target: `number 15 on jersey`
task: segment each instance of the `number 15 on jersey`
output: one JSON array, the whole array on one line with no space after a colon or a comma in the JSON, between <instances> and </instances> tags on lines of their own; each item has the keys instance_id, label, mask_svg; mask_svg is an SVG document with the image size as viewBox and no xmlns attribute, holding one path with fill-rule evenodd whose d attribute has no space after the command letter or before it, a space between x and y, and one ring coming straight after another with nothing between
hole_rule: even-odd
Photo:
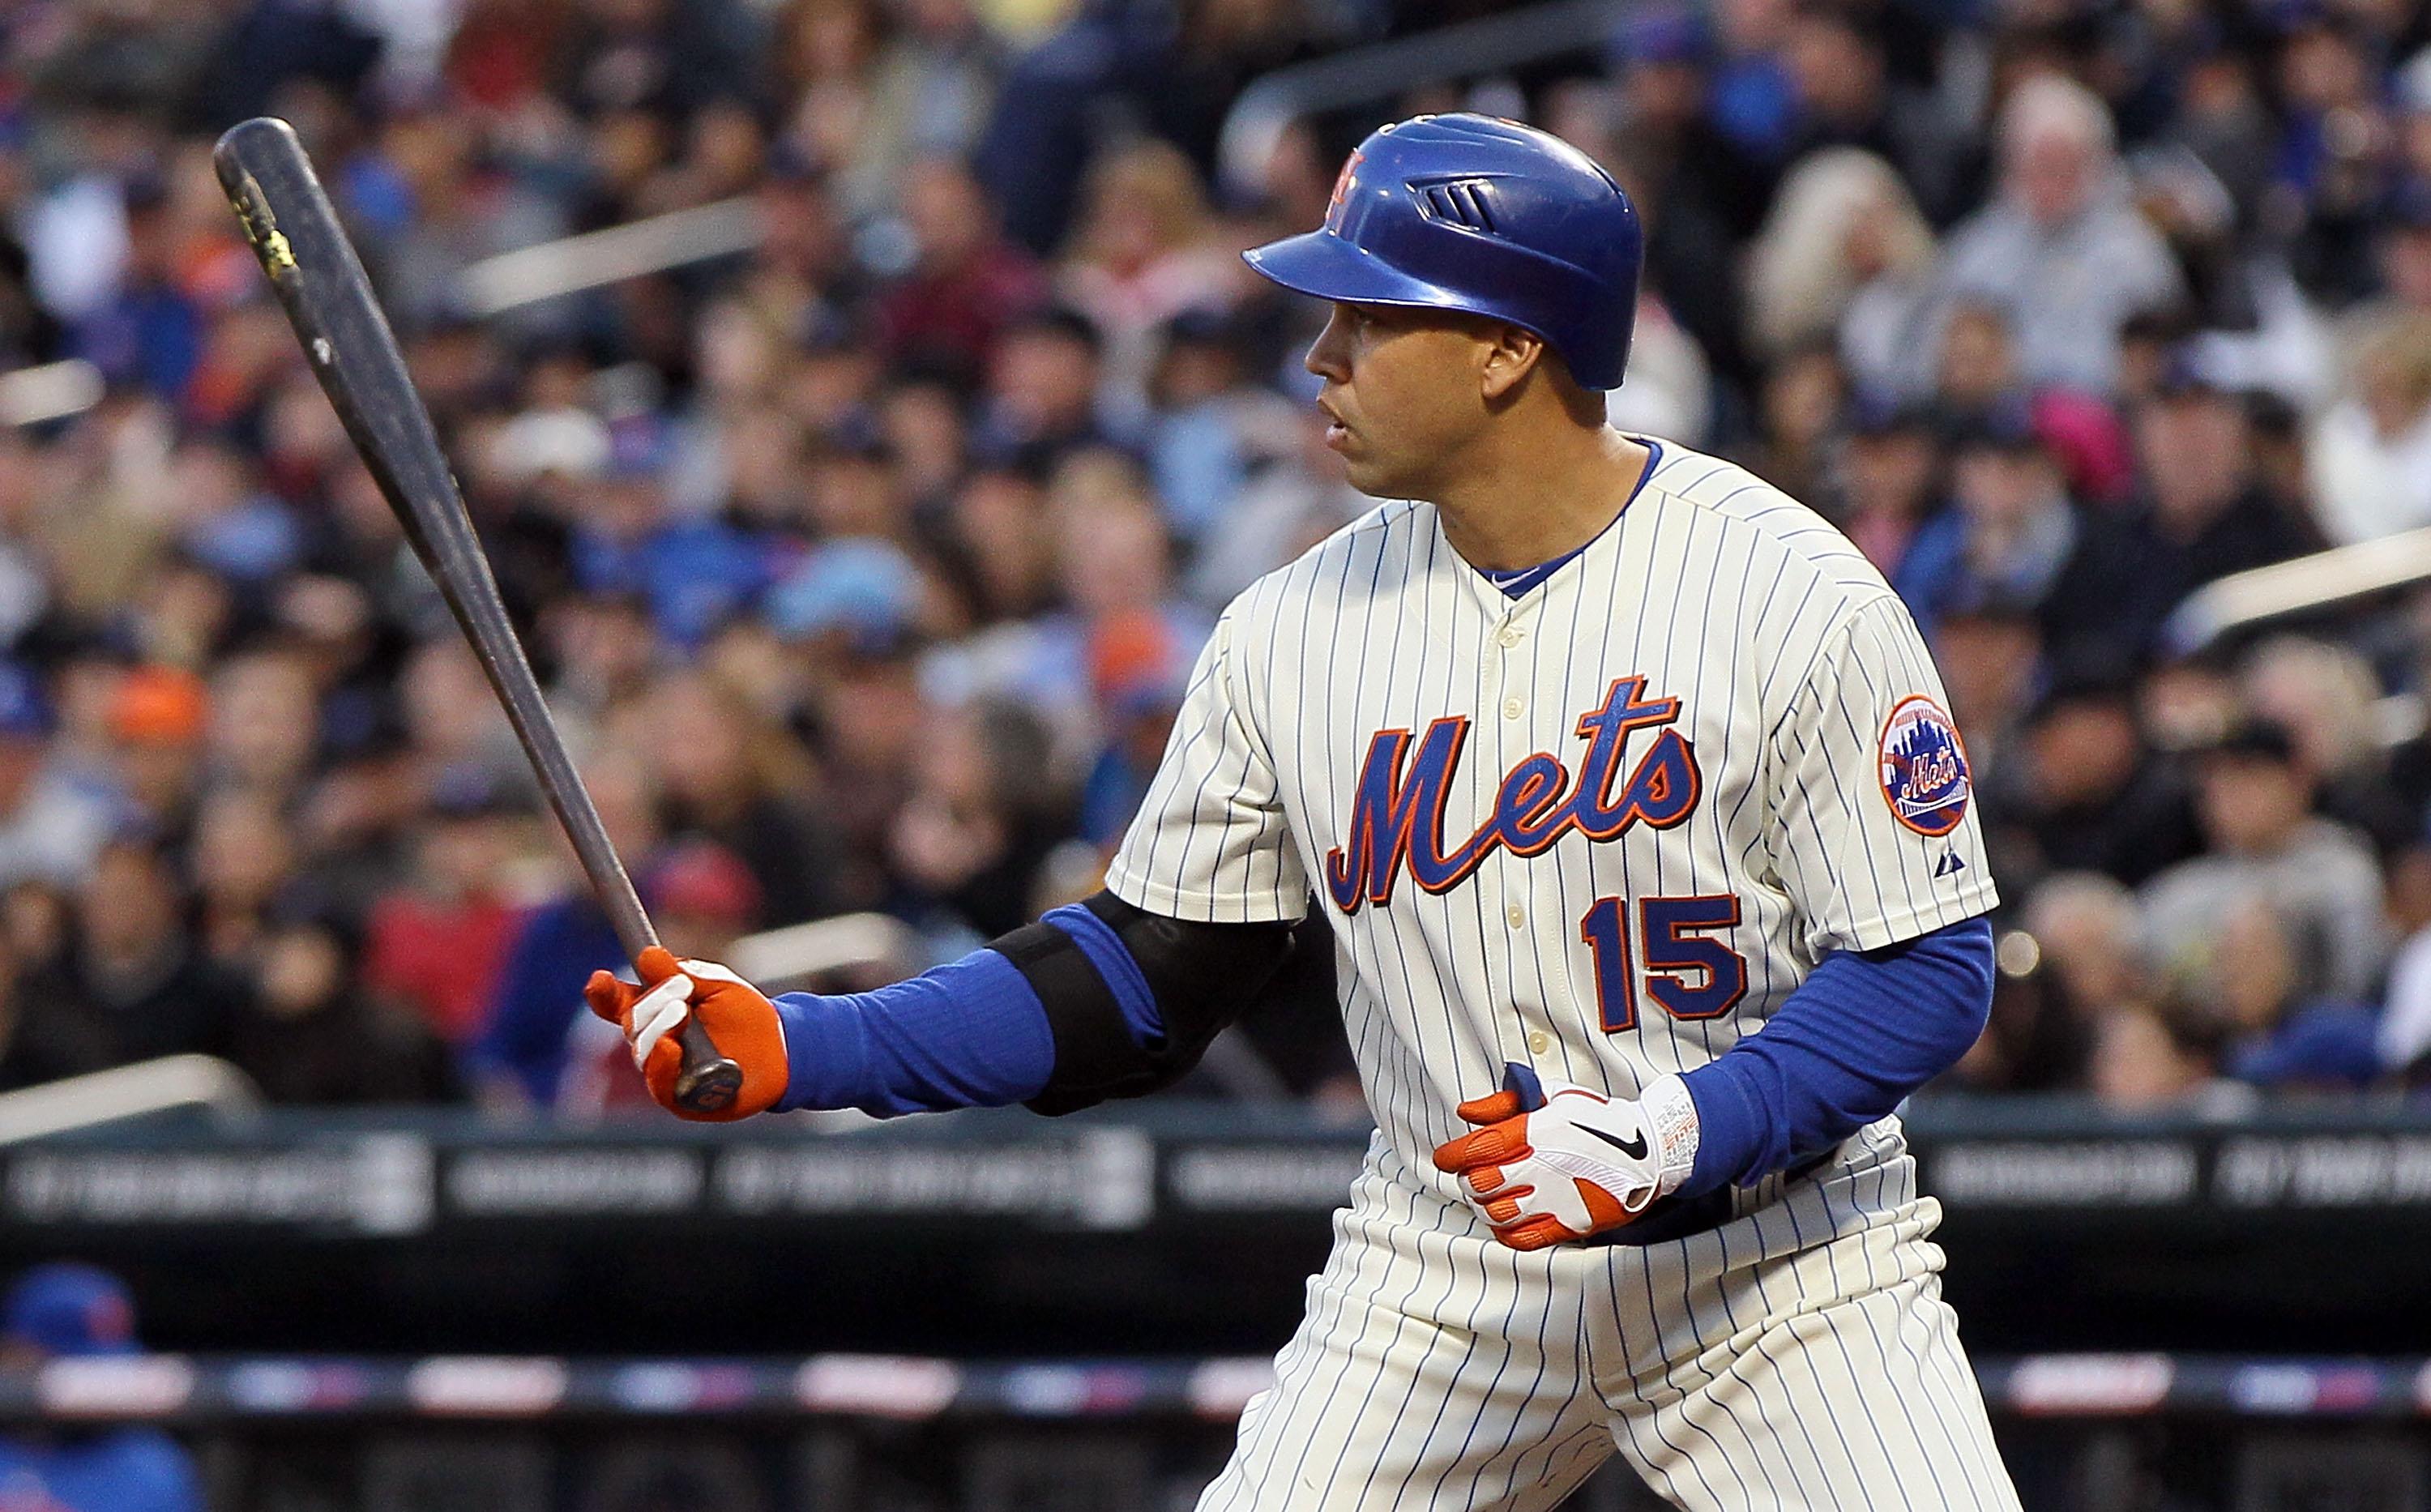
<instances>
[{"instance_id":1,"label":"number 15 on jersey","mask_svg":"<svg viewBox=\"0 0 2431 1512\"><path fill-rule=\"evenodd\" d=\"M1637 956L1643 955L1643 991L1674 1020L1714 1019L1730 1012L1745 995L1748 986L1746 959L1725 943L1726 933L1741 922L1738 897L1722 894L1642 899L1636 901L1634 950L1629 900L1619 897L1599 898L1582 918L1580 932L1594 956L1601 1029L1610 1033L1636 1028L1639 993Z\"/></svg>"}]
</instances>

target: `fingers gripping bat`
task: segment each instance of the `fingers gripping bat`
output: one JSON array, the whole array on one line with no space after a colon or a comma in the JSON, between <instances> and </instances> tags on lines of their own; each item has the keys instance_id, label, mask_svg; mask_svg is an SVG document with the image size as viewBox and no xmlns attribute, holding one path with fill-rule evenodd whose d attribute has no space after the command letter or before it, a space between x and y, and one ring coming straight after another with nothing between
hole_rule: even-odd
<instances>
[{"instance_id":1,"label":"fingers gripping bat","mask_svg":"<svg viewBox=\"0 0 2431 1512\"><path fill-rule=\"evenodd\" d=\"M659 940L566 750L515 634L424 404L411 386L403 357L361 265L293 128L281 120L257 117L230 128L214 147L214 167L317 378L411 544L471 643L626 952L635 956ZM696 1018L687 1018L678 1035L682 1059L674 1096L687 1112L716 1112L730 1104L740 1088L741 1069L718 1051Z\"/></svg>"}]
</instances>

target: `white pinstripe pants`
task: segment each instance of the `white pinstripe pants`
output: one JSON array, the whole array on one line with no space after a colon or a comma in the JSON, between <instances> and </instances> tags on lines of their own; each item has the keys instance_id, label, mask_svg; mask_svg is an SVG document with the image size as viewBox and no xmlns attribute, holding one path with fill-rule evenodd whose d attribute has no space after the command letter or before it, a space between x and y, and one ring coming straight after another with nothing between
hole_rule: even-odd
<instances>
[{"instance_id":1,"label":"white pinstripe pants","mask_svg":"<svg viewBox=\"0 0 2431 1512\"><path fill-rule=\"evenodd\" d=\"M1937 1203L1914 1192L1913 1167L1892 1124L1861 1133L1839 1162L1782 1196L1760 1187L1744 1217L1709 1233L1649 1247L1565 1247L1525 1255L1501 1246L1439 1192L1376 1154L1337 1223L1333 1257L1310 1285L1307 1317L1278 1358L1276 1385L1247 1406L1232 1460L1200 1500L1199 1512L1532 1512L1553 1507L1616 1451L1668 1502L1698 1512L1770 1508L2012 1512L2020 1505L1992 1442L1980 1395L1938 1291Z\"/></svg>"}]
</instances>

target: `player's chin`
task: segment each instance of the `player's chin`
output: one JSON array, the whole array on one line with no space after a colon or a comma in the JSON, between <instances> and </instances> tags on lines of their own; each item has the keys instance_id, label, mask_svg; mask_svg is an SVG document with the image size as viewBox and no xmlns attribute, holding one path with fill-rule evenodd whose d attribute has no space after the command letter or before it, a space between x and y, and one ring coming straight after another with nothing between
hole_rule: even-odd
<instances>
[{"instance_id":1,"label":"player's chin","mask_svg":"<svg viewBox=\"0 0 2431 1512\"><path fill-rule=\"evenodd\" d=\"M1354 490L1369 496L1388 499L1411 496L1400 488L1400 475L1371 456L1360 456L1344 453L1345 479Z\"/></svg>"}]
</instances>

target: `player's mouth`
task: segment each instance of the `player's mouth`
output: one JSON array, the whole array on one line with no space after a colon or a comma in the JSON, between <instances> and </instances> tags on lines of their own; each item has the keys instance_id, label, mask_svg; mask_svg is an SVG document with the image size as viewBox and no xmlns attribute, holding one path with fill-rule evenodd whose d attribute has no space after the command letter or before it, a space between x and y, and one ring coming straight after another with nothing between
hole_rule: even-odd
<instances>
[{"instance_id":1,"label":"player's mouth","mask_svg":"<svg viewBox=\"0 0 2431 1512\"><path fill-rule=\"evenodd\" d=\"M1350 436L1350 428L1320 399L1316 405L1328 422L1325 433L1325 445L1331 449L1340 451Z\"/></svg>"}]
</instances>

